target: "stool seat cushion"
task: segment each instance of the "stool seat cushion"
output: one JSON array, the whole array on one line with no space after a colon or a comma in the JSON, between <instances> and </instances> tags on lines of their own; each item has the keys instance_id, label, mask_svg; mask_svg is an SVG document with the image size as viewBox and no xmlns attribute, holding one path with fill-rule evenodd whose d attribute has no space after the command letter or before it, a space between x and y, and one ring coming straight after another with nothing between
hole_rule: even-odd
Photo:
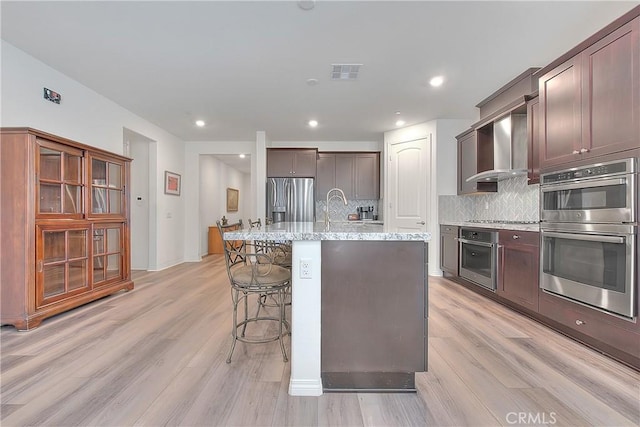
<instances>
[{"instance_id":1,"label":"stool seat cushion","mask_svg":"<svg viewBox=\"0 0 640 427\"><path fill-rule=\"evenodd\" d=\"M235 285L252 288L257 287L275 287L288 285L291 279L291 272L287 269L280 266L269 264L255 264L239 266L232 269L231 274Z\"/></svg>"}]
</instances>

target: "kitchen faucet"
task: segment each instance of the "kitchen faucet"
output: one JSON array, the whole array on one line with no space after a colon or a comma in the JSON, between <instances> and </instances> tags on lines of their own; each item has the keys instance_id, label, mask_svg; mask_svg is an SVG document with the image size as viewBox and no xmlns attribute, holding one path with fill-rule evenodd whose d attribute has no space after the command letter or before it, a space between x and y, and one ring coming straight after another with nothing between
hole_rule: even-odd
<instances>
[{"instance_id":1,"label":"kitchen faucet","mask_svg":"<svg viewBox=\"0 0 640 427\"><path fill-rule=\"evenodd\" d=\"M345 195L343 191L339 188L331 188L327 193L326 197L325 218L325 226L329 228L330 222L330 217L329 202L335 198L343 200L345 207L347 204L347 200ZM330 194L333 192L335 194Z\"/></svg>"}]
</instances>

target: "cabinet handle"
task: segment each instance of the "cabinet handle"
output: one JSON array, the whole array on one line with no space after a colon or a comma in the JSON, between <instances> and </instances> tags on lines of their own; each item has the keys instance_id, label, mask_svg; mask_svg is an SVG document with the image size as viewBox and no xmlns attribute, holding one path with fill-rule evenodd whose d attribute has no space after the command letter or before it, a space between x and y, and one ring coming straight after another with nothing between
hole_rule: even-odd
<instances>
[{"instance_id":1,"label":"cabinet handle","mask_svg":"<svg viewBox=\"0 0 640 427\"><path fill-rule=\"evenodd\" d=\"M580 151L576 150L573 150L572 154L580 154Z\"/></svg>"},{"instance_id":2,"label":"cabinet handle","mask_svg":"<svg viewBox=\"0 0 640 427\"><path fill-rule=\"evenodd\" d=\"M426 224L425 221L418 221L420 222L416 222L416 224L420 225L424 225Z\"/></svg>"},{"instance_id":3,"label":"cabinet handle","mask_svg":"<svg viewBox=\"0 0 640 427\"><path fill-rule=\"evenodd\" d=\"M517 240L520 239L520 236L516 234L515 233L512 237L513 240Z\"/></svg>"},{"instance_id":4,"label":"cabinet handle","mask_svg":"<svg viewBox=\"0 0 640 427\"><path fill-rule=\"evenodd\" d=\"M586 324L587 323L579 319L578 318L575 322L575 324L579 326L582 325Z\"/></svg>"},{"instance_id":5,"label":"cabinet handle","mask_svg":"<svg viewBox=\"0 0 640 427\"><path fill-rule=\"evenodd\" d=\"M583 148L580 150L580 154L583 154L589 152L589 149L585 148Z\"/></svg>"},{"instance_id":6,"label":"cabinet handle","mask_svg":"<svg viewBox=\"0 0 640 427\"><path fill-rule=\"evenodd\" d=\"M44 261L40 260L38 262L37 270L38 272L42 272L43 270L43 262Z\"/></svg>"}]
</instances>

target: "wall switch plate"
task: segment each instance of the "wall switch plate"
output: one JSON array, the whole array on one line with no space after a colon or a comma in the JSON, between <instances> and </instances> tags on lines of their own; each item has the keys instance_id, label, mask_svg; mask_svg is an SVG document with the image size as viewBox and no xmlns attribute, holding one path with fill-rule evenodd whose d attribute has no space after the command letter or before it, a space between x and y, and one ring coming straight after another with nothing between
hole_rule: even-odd
<instances>
[{"instance_id":1,"label":"wall switch plate","mask_svg":"<svg viewBox=\"0 0 640 427\"><path fill-rule=\"evenodd\" d=\"M301 279L311 279L312 277L312 263L311 259L305 258L307 259L301 259L300 262L300 271L299 275Z\"/></svg>"}]
</instances>

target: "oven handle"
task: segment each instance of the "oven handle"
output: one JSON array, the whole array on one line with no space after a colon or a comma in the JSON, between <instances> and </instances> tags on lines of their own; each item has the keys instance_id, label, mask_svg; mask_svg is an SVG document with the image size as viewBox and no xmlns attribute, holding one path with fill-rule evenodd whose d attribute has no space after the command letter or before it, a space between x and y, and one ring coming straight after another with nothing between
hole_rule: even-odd
<instances>
[{"instance_id":1,"label":"oven handle","mask_svg":"<svg viewBox=\"0 0 640 427\"><path fill-rule=\"evenodd\" d=\"M570 238L575 240L590 241L598 242L611 243L623 244L625 240L623 237L611 236L599 236L583 234L573 234L565 233L549 232L543 231L542 234L547 237L566 238Z\"/></svg>"},{"instance_id":2,"label":"oven handle","mask_svg":"<svg viewBox=\"0 0 640 427\"><path fill-rule=\"evenodd\" d=\"M480 242L476 241L459 238L458 237L458 241L462 243L473 244L479 246L488 247L492 247L495 245L492 243Z\"/></svg>"},{"instance_id":3,"label":"oven handle","mask_svg":"<svg viewBox=\"0 0 640 427\"><path fill-rule=\"evenodd\" d=\"M583 180L579 182L574 183L562 184L549 184L542 188L542 192L560 191L564 190L579 189L583 189L587 188L608 186L615 185L623 185L627 184L627 178L614 178L612 179L604 179L589 181L591 180Z\"/></svg>"}]
</instances>

